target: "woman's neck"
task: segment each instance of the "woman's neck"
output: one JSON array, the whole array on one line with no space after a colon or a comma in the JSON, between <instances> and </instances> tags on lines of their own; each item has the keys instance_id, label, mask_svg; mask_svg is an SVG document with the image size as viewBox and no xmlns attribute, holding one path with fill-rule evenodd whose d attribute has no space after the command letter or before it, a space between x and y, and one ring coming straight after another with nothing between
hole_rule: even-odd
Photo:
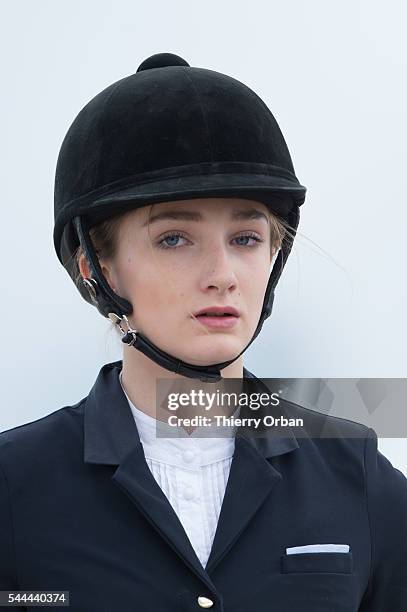
<instances>
[{"instance_id":1,"label":"woman's neck","mask_svg":"<svg viewBox=\"0 0 407 612\"><path fill-rule=\"evenodd\" d=\"M168 408L157 408L158 403L163 407L162 397L175 389L187 392L192 389L196 390L213 391L221 389L225 382L213 383L204 383L196 379L191 379L169 371L160 366L140 352L132 347L124 346L123 354L122 383L124 390L131 401L137 408L149 416L163 420L167 420L169 413ZM243 356L240 356L237 360L222 370L222 378L243 379Z\"/></svg>"}]
</instances>

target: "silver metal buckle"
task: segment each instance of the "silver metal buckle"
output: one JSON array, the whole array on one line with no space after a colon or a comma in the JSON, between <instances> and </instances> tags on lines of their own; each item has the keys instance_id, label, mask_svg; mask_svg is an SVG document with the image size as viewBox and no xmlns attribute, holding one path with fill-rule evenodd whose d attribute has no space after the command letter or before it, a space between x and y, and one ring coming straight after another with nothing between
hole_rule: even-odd
<instances>
[{"instance_id":1,"label":"silver metal buckle","mask_svg":"<svg viewBox=\"0 0 407 612\"><path fill-rule=\"evenodd\" d=\"M130 324L126 315L122 315L121 317L115 313L111 312L108 315L109 319L118 326L123 336L127 334L131 334L133 336L133 340L129 343L129 346L133 345L137 338L137 330L132 328L131 328ZM123 330L122 324L123 320L128 328Z\"/></svg>"},{"instance_id":2,"label":"silver metal buckle","mask_svg":"<svg viewBox=\"0 0 407 612\"><path fill-rule=\"evenodd\" d=\"M82 281L83 284L87 289L93 301L97 302L98 285L96 280L92 278L83 278Z\"/></svg>"}]
</instances>

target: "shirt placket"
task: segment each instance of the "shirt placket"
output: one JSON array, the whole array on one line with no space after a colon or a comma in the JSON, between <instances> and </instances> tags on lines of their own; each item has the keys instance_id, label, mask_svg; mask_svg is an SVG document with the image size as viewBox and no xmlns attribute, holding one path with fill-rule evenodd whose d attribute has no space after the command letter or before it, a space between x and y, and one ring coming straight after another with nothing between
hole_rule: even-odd
<instances>
[{"instance_id":1,"label":"shirt placket","mask_svg":"<svg viewBox=\"0 0 407 612\"><path fill-rule=\"evenodd\" d=\"M177 472L177 487L180 519L183 526L199 559L202 564L205 551L205 531L203 522L204 518L205 507L202 494L201 477L201 452L196 442L191 439L190 448L179 451L180 464L180 468Z\"/></svg>"}]
</instances>

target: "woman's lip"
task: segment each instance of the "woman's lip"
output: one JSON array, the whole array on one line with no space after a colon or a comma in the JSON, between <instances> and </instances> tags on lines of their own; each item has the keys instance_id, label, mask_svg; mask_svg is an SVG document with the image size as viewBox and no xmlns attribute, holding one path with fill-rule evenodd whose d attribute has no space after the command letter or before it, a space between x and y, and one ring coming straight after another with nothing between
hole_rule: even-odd
<instances>
[{"instance_id":1,"label":"woman's lip","mask_svg":"<svg viewBox=\"0 0 407 612\"><path fill-rule=\"evenodd\" d=\"M209 314L222 315L226 314L230 316L240 316L239 312L236 308L232 306L225 305L223 306L216 306L208 307L205 309L201 309L200 311L196 312L194 316Z\"/></svg>"},{"instance_id":2,"label":"woman's lip","mask_svg":"<svg viewBox=\"0 0 407 612\"><path fill-rule=\"evenodd\" d=\"M196 318L204 325L210 328L217 329L225 329L230 328L237 324L239 317L231 315L232 316L216 316L196 315Z\"/></svg>"}]
</instances>

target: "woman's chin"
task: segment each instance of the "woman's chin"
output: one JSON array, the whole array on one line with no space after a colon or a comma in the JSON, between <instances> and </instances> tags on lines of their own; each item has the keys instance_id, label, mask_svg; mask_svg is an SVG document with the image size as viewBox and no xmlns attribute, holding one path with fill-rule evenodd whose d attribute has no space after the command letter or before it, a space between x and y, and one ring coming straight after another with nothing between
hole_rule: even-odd
<instances>
[{"instance_id":1,"label":"woman's chin","mask_svg":"<svg viewBox=\"0 0 407 612\"><path fill-rule=\"evenodd\" d=\"M194 349L183 352L182 360L193 365L212 365L230 360L235 359L244 347L240 339L236 337L227 339L224 336L218 339L214 338L205 339L205 341L200 342L195 339L194 343Z\"/></svg>"}]
</instances>

